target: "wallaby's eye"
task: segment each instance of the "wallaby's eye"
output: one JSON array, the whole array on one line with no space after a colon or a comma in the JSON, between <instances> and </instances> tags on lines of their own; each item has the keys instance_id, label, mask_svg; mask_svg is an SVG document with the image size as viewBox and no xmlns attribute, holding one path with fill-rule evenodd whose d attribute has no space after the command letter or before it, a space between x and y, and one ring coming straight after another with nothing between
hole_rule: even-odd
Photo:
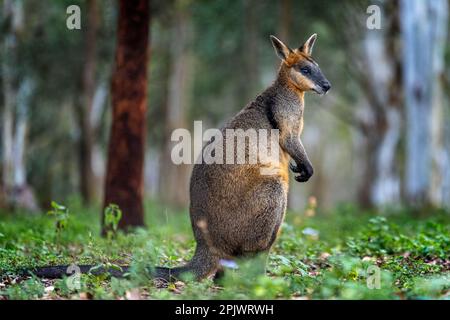
<instances>
[{"instance_id":1,"label":"wallaby's eye","mask_svg":"<svg viewBox=\"0 0 450 320\"><path fill-rule=\"evenodd\" d=\"M308 67L303 67L300 69L301 73L302 73L306 75L309 75L311 73L311 69Z\"/></svg>"}]
</instances>

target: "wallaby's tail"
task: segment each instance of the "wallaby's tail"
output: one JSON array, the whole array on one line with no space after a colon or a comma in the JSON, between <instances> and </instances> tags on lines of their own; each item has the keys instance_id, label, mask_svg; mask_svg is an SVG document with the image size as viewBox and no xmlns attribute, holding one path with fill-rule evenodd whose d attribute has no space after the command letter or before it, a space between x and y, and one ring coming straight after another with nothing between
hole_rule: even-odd
<instances>
[{"instance_id":1,"label":"wallaby's tail","mask_svg":"<svg viewBox=\"0 0 450 320\"><path fill-rule=\"evenodd\" d=\"M218 259L212 255L207 247L197 248L192 260L184 266L173 268L156 267L151 270L152 277L171 281L179 279L182 274L191 273L198 280L205 278L213 274L215 274L218 268ZM61 265L59 266L47 266L20 270L18 274L29 276L34 275L40 278L54 279L61 278L64 276L69 276L75 273L90 274L96 275L107 274L114 277L122 277L130 270L129 266L122 266L119 268L96 267L92 265L81 265L77 266Z\"/></svg>"},{"instance_id":2,"label":"wallaby's tail","mask_svg":"<svg viewBox=\"0 0 450 320\"><path fill-rule=\"evenodd\" d=\"M39 278L56 279L61 278L64 276L69 276L77 273L99 275L108 273L110 275L116 277L122 277L128 272L129 268L128 266L121 266L119 270L119 268L105 267L99 267L92 265L61 265L57 266L48 266L25 269L19 270L18 274L25 276L31 276L33 275Z\"/></svg>"},{"instance_id":3,"label":"wallaby's tail","mask_svg":"<svg viewBox=\"0 0 450 320\"><path fill-rule=\"evenodd\" d=\"M185 266L177 267L173 268L161 267L155 267L154 269L154 273L152 276L156 279L161 279L165 281L174 281L180 279L183 274L193 273L188 264Z\"/></svg>"}]
</instances>

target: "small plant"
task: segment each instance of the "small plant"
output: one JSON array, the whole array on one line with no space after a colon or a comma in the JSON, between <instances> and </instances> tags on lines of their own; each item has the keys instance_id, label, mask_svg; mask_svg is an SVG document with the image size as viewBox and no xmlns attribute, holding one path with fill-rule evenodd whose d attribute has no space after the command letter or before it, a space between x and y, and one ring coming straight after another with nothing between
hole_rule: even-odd
<instances>
[{"instance_id":1,"label":"small plant","mask_svg":"<svg viewBox=\"0 0 450 320\"><path fill-rule=\"evenodd\" d=\"M117 204L110 204L105 208L104 215L104 220L105 226L108 231L107 232L107 237L108 239L112 239L117 233L118 227L118 225L122 217L122 212Z\"/></svg>"},{"instance_id":2,"label":"small plant","mask_svg":"<svg viewBox=\"0 0 450 320\"><path fill-rule=\"evenodd\" d=\"M55 227L57 238L59 239L62 232L67 227L69 216L69 209L66 207L57 203L53 200L51 203L52 210L48 211L48 214L54 216L56 220L56 224Z\"/></svg>"},{"instance_id":3,"label":"small plant","mask_svg":"<svg viewBox=\"0 0 450 320\"><path fill-rule=\"evenodd\" d=\"M3 296L9 298L7 299L16 300L39 299L44 295L45 291L44 286L39 279L33 277L18 283L15 283L8 287L4 290L0 291L0 297Z\"/></svg>"}]
</instances>

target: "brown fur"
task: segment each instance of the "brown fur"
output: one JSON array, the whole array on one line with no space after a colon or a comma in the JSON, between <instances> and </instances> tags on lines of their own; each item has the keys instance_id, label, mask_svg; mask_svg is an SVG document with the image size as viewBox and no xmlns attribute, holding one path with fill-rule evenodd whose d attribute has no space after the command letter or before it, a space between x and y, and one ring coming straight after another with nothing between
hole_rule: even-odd
<instances>
[{"instance_id":1,"label":"brown fur","mask_svg":"<svg viewBox=\"0 0 450 320\"><path fill-rule=\"evenodd\" d=\"M266 176L259 174L263 164L196 164L193 169L190 185L190 210L191 222L197 244L196 250L193 258L186 266L170 270L169 274L159 274L164 277L176 276L183 272L190 271L199 279L211 276L221 269L220 259L229 259L262 253L267 253L278 235L286 211L289 175L289 163L292 158L296 165L291 167L295 173L299 173L298 181L306 181L312 174L312 167L301 142L300 137L303 127L304 93L313 89L317 84L300 73L294 66L304 63L313 63L311 57L300 49L290 50L280 42L274 45L279 54L284 58L275 82L227 123L222 129L225 144L226 140L225 129L279 129L280 163L270 165L279 167L278 175Z\"/></svg>"}]
</instances>

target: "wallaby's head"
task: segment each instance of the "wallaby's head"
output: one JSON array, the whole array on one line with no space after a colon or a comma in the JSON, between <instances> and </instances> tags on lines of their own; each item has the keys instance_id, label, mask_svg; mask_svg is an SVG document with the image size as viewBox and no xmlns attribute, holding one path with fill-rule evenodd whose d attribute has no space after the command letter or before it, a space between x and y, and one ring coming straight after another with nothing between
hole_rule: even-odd
<instances>
[{"instance_id":1,"label":"wallaby's head","mask_svg":"<svg viewBox=\"0 0 450 320\"><path fill-rule=\"evenodd\" d=\"M303 45L296 49L291 49L280 40L274 36L270 37L273 46L278 57L282 60L282 64L280 72L280 76L283 76L287 81L290 87L298 91L304 92L309 91L313 91L319 94L325 94L330 90L331 86L330 82L326 79L318 65L312 58L311 55L314 44L317 38L317 34L313 34Z\"/></svg>"}]
</instances>

